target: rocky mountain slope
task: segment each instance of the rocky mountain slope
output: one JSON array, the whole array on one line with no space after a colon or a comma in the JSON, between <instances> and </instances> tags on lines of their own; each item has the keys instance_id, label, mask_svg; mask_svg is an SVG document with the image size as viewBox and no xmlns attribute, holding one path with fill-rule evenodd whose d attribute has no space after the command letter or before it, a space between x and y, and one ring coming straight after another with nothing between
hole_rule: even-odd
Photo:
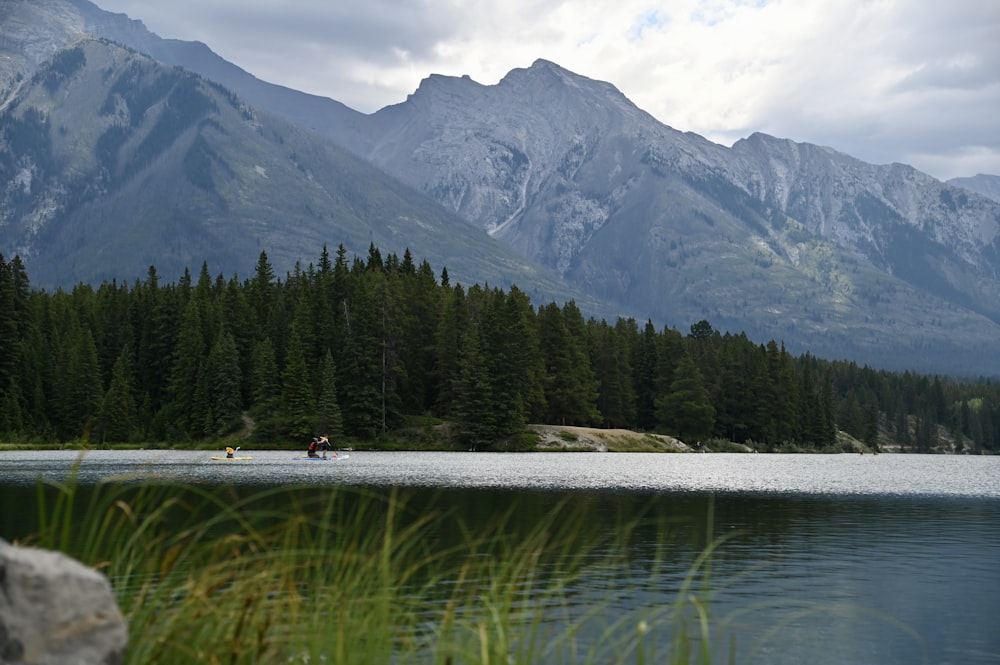
<instances>
[{"instance_id":1,"label":"rocky mountain slope","mask_svg":"<svg viewBox=\"0 0 1000 665\"><path fill-rule=\"evenodd\" d=\"M974 176L954 178L947 181L948 184L975 192L1000 203L1000 175L978 174Z\"/></svg>"},{"instance_id":2,"label":"rocky mountain slope","mask_svg":"<svg viewBox=\"0 0 1000 665\"><path fill-rule=\"evenodd\" d=\"M466 77L429 76L406 101L365 116L340 104L262 82L217 57L204 45L160 39L124 16L102 12L85 0L9 0L0 6L0 55L16 51L0 85L8 94L27 80L14 69L37 67L39 59L87 33L105 36L223 83L233 94L242 125L291 119L275 141L302 131L297 159L309 148L339 156L342 178L326 190L331 201L346 180L366 189L372 173L305 131L314 130L450 210L472 230L488 233L512 254L498 253L495 265L541 265L593 299L587 313L616 312L683 328L704 317L720 330L745 331L754 339L781 339L792 351L855 359L880 366L963 373L1000 373L1000 205L986 196L936 180L905 165L870 165L828 148L755 134L728 148L662 124L638 108L610 84L589 79L542 60L511 72L496 85L484 86ZM297 207L298 193L283 205L299 211L295 221L275 228L275 235L332 218L321 199ZM408 242L416 255L451 266L466 250L451 246L426 252ZM213 220L251 214L222 197ZM315 161L283 181L287 187L307 173L314 179L328 167ZM233 135L216 131L207 154L222 155ZM174 211L160 219L184 231L195 217ZM28 93L21 91L7 109L24 118ZM247 150L268 131L244 134L237 141ZM400 243L423 224L396 225ZM51 210L58 196L38 199L35 211ZM48 18L23 18L43 5L49 8ZM359 215L356 205L351 214L371 226L375 215ZM72 237L79 243L91 243L91 230ZM213 131L199 119L198 135L208 137ZM162 154L189 155L192 144ZM71 81L50 81L60 93ZM217 168L230 160L206 159ZM63 130L53 124L54 145ZM160 175L139 182L161 184ZM121 147L142 145L135 137ZM196 251L198 230L188 245ZM598 312L597 301L613 303Z\"/></svg>"},{"instance_id":3,"label":"rocky mountain slope","mask_svg":"<svg viewBox=\"0 0 1000 665\"><path fill-rule=\"evenodd\" d=\"M83 37L96 37L110 40L146 54L161 63L182 67L237 92L242 99L258 108L290 120L307 129L320 130L332 123L349 123L363 116L339 102L262 81L219 56L203 43L163 38L149 31L141 21L132 19L124 14L104 11L88 0L2 0L0 7L0 90L9 89L15 78L28 76L39 65Z\"/></svg>"},{"instance_id":4,"label":"rocky mountain slope","mask_svg":"<svg viewBox=\"0 0 1000 665\"><path fill-rule=\"evenodd\" d=\"M550 62L538 61L529 68L512 71L495 86L483 86L465 77L430 76L404 103L382 109L357 126L329 127L336 140L500 238L527 258L549 266L575 285L655 319L683 327L704 317L722 329L745 330L754 337L783 339L790 348L903 368L918 359L942 369L974 359L966 350L996 343L1000 313L1000 207L992 200L940 182L903 164L874 166L828 148L756 134L727 148L662 124L636 107L611 85L571 73Z\"/></svg>"},{"instance_id":5,"label":"rocky mountain slope","mask_svg":"<svg viewBox=\"0 0 1000 665\"><path fill-rule=\"evenodd\" d=\"M84 38L43 64L19 84L0 110L0 253L23 258L33 285L47 288L114 279L130 281L144 276L152 264L165 279L173 280L207 262L212 274L250 276L263 249L280 275L318 259L325 243L332 254L340 242L353 254L365 257L371 244L400 256L408 247L418 261L426 258L437 272L446 267L453 281L525 285L524 290L537 299L587 298L553 276L523 260L483 232L341 148L301 128L257 110L226 89L182 69L165 66L137 52L103 40Z\"/></svg>"}]
</instances>

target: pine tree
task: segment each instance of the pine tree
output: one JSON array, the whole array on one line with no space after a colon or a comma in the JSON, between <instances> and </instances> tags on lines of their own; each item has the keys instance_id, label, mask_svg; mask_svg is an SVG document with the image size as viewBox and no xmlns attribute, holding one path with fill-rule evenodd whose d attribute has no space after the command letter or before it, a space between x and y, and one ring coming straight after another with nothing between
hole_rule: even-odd
<instances>
[{"instance_id":1,"label":"pine tree","mask_svg":"<svg viewBox=\"0 0 1000 665\"><path fill-rule=\"evenodd\" d=\"M14 417L14 408L17 403L11 395L12 386L15 382L15 373L20 363L21 339L18 329L15 307L13 271L0 253L0 429L9 427L8 420Z\"/></svg>"},{"instance_id":2,"label":"pine tree","mask_svg":"<svg viewBox=\"0 0 1000 665\"><path fill-rule=\"evenodd\" d=\"M5 435L16 435L24 432L25 426L25 422L24 415L21 408L21 392L18 384L14 383L5 391L0 391L0 436Z\"/></svg>"},{"instance_id":3,"label":"pine tree","mask_svg":"<svg viewBox=\"0 0 1000 665\"><path fill-rule=\"evenodd\" d=\"M127 346L119 355L113 366L110 385L102 401L100 411L101 442L125 443L133 440L137 422L137 412L131 382L130 356Z\"/></svg>"},{"instance_id":4,"label":"pine tree","mask_svg":"<svg viewBox=\"0 0 1000 665\"><path fill-rule=\"evenodd\" d=\"M469 323L465 292L461 284L446 290L441 300L438 324L434 337L434 378L439 391L434 406L434 412L443 416L451 414L457 395L456 390L459 383L459 363L461 356L461 345L466 336Z\"/></svg>"},{"instance_id":5,"label":"pine tree","mask_svg":"<svg viewBox=\"0 0 1000 665\"><path fill-rule=\"evenodd\" d=\"M374 331L374 307L372 302L371 281L365 273L365 267L356 261L350 272L351 294L343 304L345 315L345 335L341 345L340 359L335 358L338 375L338 387L341 391L345 429L346 434L372 439L376 437L379 431L380 395L378 390L380 373L378 346Z\"/></svg>"},{"instance_id":6,"label":"pine tree","mask_svg":"<svg viewBox=\"0 0 1000 665\"><path fill-rule=\"evenodd\" d=\"M269 337L255 343L252 355L251 402L251 411L256 417L261 418L273 417L277 414L280 403L280 377L272 343Z\"/></svg>"},{"instance_id":7,"label":"pine tree","mask_svg":"<svg viewBox=\"0 0 1000 665\"><path fill-rule=\"evenodd\" d=\"M800 413L799 417L802 424L803 444L808 447L815 448L821 448L826 445L827 437L825 425L826 420L823 410L819 390L816 385L812 360L807 357L804 363L801 377L800 400Z\"/></svg>"},{"instance_id":8,"label":"pine tree","mask_svg":"<svg viewBox=\"0 0 1000 665\"><path fill-rule=\"evenodd\" d=\"M546 408L546 422L567 425L590 425L598 422L600 417L597 408L597 383L586 352L586 341L582 333L583 323L575 304L569 303L561 310L554 302L540 309L538 316L539 346L545 365L544 379Z\"/></svg>"},{"instance_id":9,"label":"pine tree","mask_svg":"<svg viewBox=\"0 0 1000 665\"><path fill-rule=\"evenodd\" d=\"M701 376L690 355L684 350L674 372L669 391L657 400L657 417L661 427L667 432L688 443L699 442L709 437L713 431L715 411L709 400L709 395L702 382Z\"/></svg>"},{"instance_id":10,"label":"pine tree","mask_svg":"<svg viewBox=\"0 0 1000 665\"><path fill-rule=\"evenodd\" d=\"M775 387L774 419L776 423L775 434L775 442L779 444L791 443L799 440L800 436L797 417L798 389L794 366L790 356L782 343L775 358L769 357L769 371L772 382Z\"/></svg>"},{"instance_id":11,"label":"pine tree","mask_svg":"<svg viewBox=\"0 0 1000 665\"><path fill-rule=\"evenodd\" d=\"M862 440L865 445L874 450L878 450L879 420L879 411L877 403L872 402L867 405L864 418L865 422Z\"/></svg>"},{"instance_id":12,"label":"pine tree","mask_svg":"<svg viewBox=\"0 0 1000 665\"><path fill-rule=\"evenodd\" d=\"M570 300L563 305L562 312L567 331L569 332L571 345L570 350L573 363L574 375L572 379L576 386L577 414L574 419L578 425L597 425L600 421L600 414L597 407L598 384L588 352L589 344L586 324L580 310L574 301Z\"/></svg>"},{"instance_id":13,"label":"pine tree","mask_svg":"<svg viewBox=\"0 0 1000 665\"><path fill-rule=\"evenodd\" d=\"M207 412L209 416L205 429L208 434L222 435L230 432L241 425L243 408L241 391L242 377L235 340L231 334L225 332L220 334L209 355L205 373L210 387L210 407Z\"/></svg>"},{"instance_id":14,"label":"pine tree","mask_svg":"<svg viewBox=\"0 0 1000 665\"><path fill-rule=\"evenodd\" d=\"M722 375L718 352L722 339L709 322L703 319L691 326L686 340L689 352L702 377L703 382L713 404L718 403L723 390Z\"/></svg>"},{"instance_id":15,"label":"pine tree","mask_svg":"<svg viewBox=\"0 0 1000 665\"><path fill-rule=\"evenodd\" d=\"M15 366L7 384L8 397L6 401L8 413L13 419L11 424L19 430L24 427L27 418L39 422L44 418L31 418L32 413L39 415L38 410L41 406L41 401L37 399L34 392L40 385L40 376L29 368L29 360L28 355L31 351L26 342L31 338L39 339L37 327L32 321L29 302L31 298L30 286L26 270L20 256L15 255L9 264L10 277L12 281L12 293L11 310L15 323L18 339L14 345L8 346L0 343L0 348L5 349L0 354L14 359ZM0 377L0 396L4 393L4 381ZM32 408L32 402L36 403L38 408Z\"/></svg>"},{"instance_id":16,"label":"pine tree","mask_svg":"<svg viewBox=\"0 0 1000 665\"><path fill-rule=\"evenodd\" d=\"M22 405L16 415L21 424L23 433L29 436L51 431L49 393L51 393L52 379L55 373L54 367L58 361L58 355L53 352L46 334L42 330L43 318L39 317L30 322L26 332L22 357L22 380L11 387L18 386ZM49 308L42 306L40 311L47 311Z\"/></svg>"},{"instance_id":17,"label":"pine tree","mask_svg":"<svg viewBox=\"0 0 1000 665\"><path fill-rule=\"evenodd\" d=\"M285 434L294 440L305 441L314 434L313 428L315 422L316 405L312 386L309 382L307 369L298 333L293 329L288 346L286 367L282 373L282 418Z\"/></svg>"},{"instance_id":18,"label":"pine tree","mask_svg":"<svg viewBox=\"0 0 1000 665\"><path fill-rule=\"evenodd\" d=\"M651 320L647 320L642 332L633 348L633 382L636 398L636 424L640 430L652 430L656 427L655 401L657 394L656 378L657 358L657 336L655 328Z\"/></svg>"},{"instance_id":19,"label":"pine tree","mask_svg":"<svg viewBox=\"0 0 1000 665\"><path fill-rule=\"evenodd\" d=\"M174 432L174 436L199 437L205 432L205 425L210 416L210 408L207 395L208 387L203 384L203 373L207 358L207 343L203 336L201 316L201 308L196 300L189 298L180 327L178 342L170 375L169 390L170 406L167 410L169 425Z\"/></svg>"},{"instance_id":20,"label":"pine tree","mask_svg":"<svg viewBox=\"0 0 1000 665\"><path fill-rule=\"evenodd\" d=\"M356 264L357 268L352 268L353 285L351 298L347 312L347 333L344 342L346 367L341 369L338 385L343 391L346 433L373 439L383 435L401 420L397 388L400 372L398 361L398 311L391 292L386 273ZM381 265L381 260L371 259L372 264Z\"/></svg>"},{"instance_id":21,"label":"pine tree","mask_svg":"<svg viewBox=\"0 0 1000 665\"><path fill-rule=\"evenodd\" d=\"M655 429L662 431L667 424L664 420L662 409L662 403L665 398L670 395L676 375L676 370L683 355L689 355L682 336L677 329L665 328L657 339L656 352L655 396L653 401Z\"/></svg>"},{"instance_id":22,"label":"pine tree","mask_svg":"<svg viewBox=\"0 0 1000 665\"><path fill-rule=\"evenodd\" d=\"M895 430L897 439L904 450L911 444L909 420L905 410L900 406L896 411L897 416L896 419Z\"/></svg>"},{"instance_id":23,"label":"pine tree","mask_svg":"<svg viewBox=\"0 0 1000 665\"><path fill-rule=\"evenodd\" d=\"M748 344L744 336L735 336L727 334L721 340L718 356L719 368L718 382L720 390L712 405L716 408L716 432L721 436L737 442L744 442L748 440L749 435L744 416L747 410L745 403L749 392L746 383L745 354Z\"/></svg>"},{"instance_id":24,"label":"pine tree","mask_svg":"<svg viewBox=\"0 0 1000 665\"><path fill-rule=\"evenodd\" d=\"M344 388L347 384L345 375L349 367L348 351L346 343L348 335L350 304L353 277L348 266L345 247L341 243L338 247L331 275L327 277L324 273L320 273L320 294L326 303L317 314L319 318L320 331L324 349L332 352L337 374L337 384L341 392L341 403L343 403Z\"/></svg>"},{"instance_id":25,"label":"pine tree","mask_svg":"<svg viewBox=\"0 0 1000 665\"><path fill-rule=\"evenodd\" d=\"M322 357L320 350L321 340L316 324L317 319L315 295L308 281L300 276L289 280L290 297L294 298L295 306L292 325L298 334L305 362L309 372L303 379L313 385L318 385L320 374L320 364Z\"/></svg>"},{"instance_id":26,"label":"pine tree","mask_svg":"<svg viewBox=\"0 0 1000 665\"><path fill-rule=\"evenodd\" d=\"M61 415L59 425L59 434L62 439L80 438L85 441L89 441L92 428L97 417L104 392L101 380L95 344L90 330L82 328L75 321L63 348L60 365L62 371L57 374L57 412Z\"/></svg>"},{"instance_id":27,"label":"pine tree","mask_svg":"<svg viewBox=\"0 0 1000 665\"><path fill-rule=\"evenodd\" d=\"M167 396L172 364L177 325L181 313L176 307L171 290L159 287L159 278L154 266L151 266L145 283L131 313L133 324L139 330L140 340L139 347L136 351L136 363L142 389L150 395L154 411L161 409Z\"/></svg>"},{"instance_id":28,"label":"pine tree","mask_svg":"<svg viewBox=\"0 0 1000 665\"><path fill-rule=\"evenodd\" d=\"M273 346L269 337L255 343L252 354L251 367L249 413L254 420L254 436L261 440L270 440L286 436L282 431L281 398L281 380Z\"/></svg>"},{"instance_id":29,"label":"pine tree","mask_svg":"<svg viewBox=\"0 0 1000 665\"><path fill-rule=\"evenodd\" d=\"M824 379L819 402L820 413L821 435L820 444L824 447L832 447L836 444L837 426L836 419L834 415L834 404L831 378L828 372Z\"/></svg>"},{"instance_id":30,"label":"pine tree","mask_svg":"<svg viewBox=\"0 0 1000 665\"><path fill-rule=\"evenodd\" d=\"M259 256L254 277L250 284L250 293L249 298L258 331L271 331L272 313L272 308L274 304L275 274L272 266L265 251L262 251Z\"/></svg>"},{"instance_id":31,"label":"pine tree","mask_svg":"<svg viewBox=\"0 0 1000 665\"><path fill-rule=\"evenodd\" d=\"M400 307L400 366L405 369L405 374L400 377L399 393L403 410L409 413L424 413L434 405L438 391L435 379L435 339L440 311L440 292L429 264L423 262L418 270L413 263L408 249L400 267L398 286L401 290Z\"/></svg>"},{"instance_id":32,"label":"pine tree","mask_svg":"<svg viewBox=\"0 0 1000 665\"><path fill-rule=\"evenodd\" d=\"M505 297L502 293L497 293L498 321L496 344L498 365L496 369L498 397L505 405L505 416L504 434L513 433L520 430L528 419L534 420L544 413L545 406L544 383L545 367L539 344L536 316L527 296L513 285Z\"/></svg>"},{"instance_id":33,"label":"pine tree","mask_svg":"<svg viewBox=\"0 0 1000 665\"><path fill-rule=\"evenodd\" d=\"M491 445L497 440L498 422L488 368L480 351L478 329L470 328L461 344L461 355L452 390L455 396L451 406L451 415L455 422L462 442L472 450Z\"/></svg>"},{"instance_id":34,"label":"pine tree","mask_svg":"<svg viewBox=\"0 0 1000 665\"><path fill-rule=\"evenodd\" d=\"M243 381L241 392L244 403L250 404L253 350L255 345L253 321L251 311L243 290L235 276L226 283L223 299L223 319L226 332L232 335L235 342L240 365L240 371Z\"/></svg>"},{"instance_id":35,"label":"pine tree","mask_svg":"<svg viewBox=\"0 0 1000 665\"><path fill-rule=\"evenodd\" d=\"M378 436L383 437L402 422L401 397L398 389L406 374L407 368L403 365L402 350L403 343L402 330L403 319L402 308L398 300L399 290L398 285L399 277L396 272L387 270L380 273L375 273L374 295L375 317L374 338L377 343L379 374L378 379L378 388L380 399L378 419Z\"/></svg>"},{"instance_id":36,"label":"pine tree","mask_svg":"<svg viewBox=\"0 0 1000 665\"><path fill-rule=\"evenodd\" d=\"M320 391L317 409L317 421L315 431L327 434L332 440L343 438L343 419L338 400L336 377L336 370L332 354L327 352L323 360L320 375Z\"/></svg>"},{"instance_id":37,"label":"pine tree","mask_svg":"<svg viewBox=\"0 0 1000 665\"><path fill-rule=\"evenodd\" d=\"M633 319L630 324L623 319L619 319L615 327L610 327L603 319L599 324L593 321L589 322L590 355L598 383L598 407L601 414L602 426L614 428L633 427L635 420L635 395L632 378L632 370L629 360L631 352L628 342L629 338L638 338L638 332Z\"/></svg>"},{"instance_id":38,"label":"pine tree","mask_svg":"<svg viewBox=\"0 0 1000 665\"><path fill-rule=\"evenodd\" d=\"M135 336L128 308L129 297L126 289L113 282L104 282L98 289L94 297L95 323L96 327L95 339L104 382L109 385L113 367L125 346L133 348ZM135 385L135 376L129 378L129 384ZM134 372L134 361L131 365Z\"/></svg>"}]
</instances>

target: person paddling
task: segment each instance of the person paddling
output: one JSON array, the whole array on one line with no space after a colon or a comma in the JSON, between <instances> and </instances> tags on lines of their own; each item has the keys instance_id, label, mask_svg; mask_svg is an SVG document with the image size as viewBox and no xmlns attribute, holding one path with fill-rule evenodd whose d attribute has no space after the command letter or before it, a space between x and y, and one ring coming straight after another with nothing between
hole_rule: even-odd
<instances>
[{"instance_id":1,"label":"person paddling","mask_svg":"<svg viewBox=\"0 0 1000 665\"><path fill-rule=\"evenodd\" d=\"M320 457L320 452L322 452L322 458L327 459L327 451L331 448L327 435L324 434L320 437L313 437L313 438L307 450L307 456L313 458ZM332 456L336 457L336 453Z\"/></svg>"}]
</instances>

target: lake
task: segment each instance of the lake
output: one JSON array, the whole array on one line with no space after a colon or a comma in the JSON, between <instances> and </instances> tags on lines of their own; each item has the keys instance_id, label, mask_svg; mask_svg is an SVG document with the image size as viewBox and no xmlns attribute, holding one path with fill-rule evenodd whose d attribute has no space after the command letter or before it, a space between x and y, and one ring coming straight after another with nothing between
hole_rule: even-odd
<instances>
[{"instance_id":1,"label":"lake","mask_svg":"<svg viewBox=\"0 0 1000 665\"><path fill-rule=\"evenodd\" d=\"M715 662L727 662L730 647L741 664L1000 664L997 617L1000 612L1000 457L901 455L629 454L617 453L419 453L351 451L349 459L336 462L297 462L290 451L239 451L254 458L247 462L209 460L211 453L183 451L91 451L82 456L68 451L0 452L0 535L19 538L30 523L36 479L61 481L78 462L77 476L82 484L153 477L181 482L243 486L269 485L411 487L420 501L443 503L471 522L514 504L527 526L560 501L583 505L596 523L612 522L615 515L643 515L643 521L631 536L626 570L617 569L612 579L597 568L571 592L572 604L559 610L581 618L600 603L601 614L586 619L595 637L616 621L638 625L673 602L694 560L709 542L719 542L698 590L707 594Z\"/></svg>"}]
</instances>

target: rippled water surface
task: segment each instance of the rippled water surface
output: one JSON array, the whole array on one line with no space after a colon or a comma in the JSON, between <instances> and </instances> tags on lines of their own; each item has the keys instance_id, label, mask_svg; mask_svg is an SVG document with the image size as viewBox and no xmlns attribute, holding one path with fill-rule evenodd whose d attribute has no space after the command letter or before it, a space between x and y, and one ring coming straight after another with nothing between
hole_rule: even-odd
<instances>
[{"instance_id":1,"label":"rippled water surface","mask_svg":"<svg viewBox=\"0 0 1000 665\"><path fill-rule=\"evenodd\" d=\"M348 451L346 461L295 461L296 452L240 450L252 460L211 460L212 452L152 451L90 451L83 454L67 451L0 452L0 482L34 483L38 475L61 480L77 462L81 481L147 474L189 481L267 484L321 483L441 487L535 489L787 493L848 495L912 495L1000 497L1000 457L909 455L853 455L675 454L611 453L432 453Z\"/></svg>"},{"instance_id":2,"label":"rippled water surface","mask_svg":"<svg viewBox=\"0 0 1000 665\"><path fill-rule=\"evenodd\" d=\"M80 482L151 477L185 482L242 485L353 485L413 488L419 501L444 503L470 523L515 504L527 525L562 500L580 503L594 522L613 524L615 515L643 515L646 519L631 537L626 569L596 568L571 588L572 603L560 611L583 616L599 605L603 610L590 619L595 634L617 621L638 625L674 602L692 563L708 542L719 542L708 575L698 582L709 601L715 662L728 663L728 648L735 646L735 664L929 664L1000 665L1000 457L893 455L785 455L549 453L535 454L349 452L349 459L335 462L294 462L292 452L239 451L254 458L249 461L211 461L211 453L167 451L95 451L84 454L53 452L0 452L0 536L22 529L37 478L61 481L76 464Z\"/></svg>"}]
</instances>

